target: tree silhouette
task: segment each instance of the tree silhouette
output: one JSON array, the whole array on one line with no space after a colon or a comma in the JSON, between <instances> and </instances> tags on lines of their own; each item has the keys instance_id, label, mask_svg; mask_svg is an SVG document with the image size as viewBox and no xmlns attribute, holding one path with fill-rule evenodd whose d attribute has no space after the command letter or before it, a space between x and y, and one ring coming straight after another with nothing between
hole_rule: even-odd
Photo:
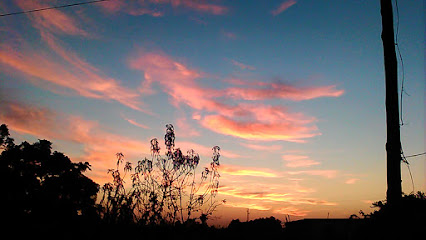
<instances>
[{"instance_id":1,"label":"tree silhouette","mask_svg":"<svg viewBox=\"0 0 426 240\"><path fill-rule=\"evenodd\" d=\"M115 169L109 169L108 173L112 176L113 181L102 186L102 196L101 203L103 220L108 223L129 223L136 222L142 225L154 225L182 223L188 223L198 218L204 225L220 202L214 200L219 186L219 174L218 170L219 164L220 150L218 146L213 147L213 156L210 165L201 172L201 177L197 183L196 170L200 160L199 155L191 148L185 156L180 149L175 147L175 135L173 125L167 123L166 127L165 142L166 149L164 157L160 155L159 141L155 138L151 140L151 159L144 158L138 162L134 168L130 162L125 162L123 153L117 153L117 164ZM130 178L131 184L125 187L126 177ZM197 217L192 216L197 213Z\"/></svg>"},{"instance_id":2,"label":"tree silhouette","mask_svg":"<svg viewBox=\"0 0 426 240\"><path fill-rule=\"evenodd\" d=\"M40 140L32 144L24 142L16 146L13 139L9 137L9 132L6 125L2 124L0 128L1 132L1 146L3 150L0 156L0 182L2 185L2 195L0 198L0 205L2 214L4 218L8 219L9 224L19 224L66 223L74 222L95 217L96 215L96 197L99 186L90 179L82 174L86 171L90 169L90 164L86 162L73 163L69 158L62 153L56 151L52 152L52 143L46 140Z\"/></svg>"}]
</instances>

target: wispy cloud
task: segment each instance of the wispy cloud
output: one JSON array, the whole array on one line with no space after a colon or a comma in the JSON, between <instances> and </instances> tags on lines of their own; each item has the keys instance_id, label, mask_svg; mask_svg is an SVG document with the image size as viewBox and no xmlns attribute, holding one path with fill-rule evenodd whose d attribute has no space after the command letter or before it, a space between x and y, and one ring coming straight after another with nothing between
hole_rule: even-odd
<instances>
[{"instance_id":1,"label":"wispy cloud","mask_svg":"<svg viewBox=\"0 0 426 240\"><path fill-rule=\"evenodd\" d=\"M291 171L287 172L288 174L293 175L305 175L320 176L328 178L333 178L337 177L338 171L336 170L305 170L301 171Z\"/></svg>"},{"instance_id":2,"label":"wispy cloud","mask_svg":"<svg viewBox=\"0 0 426 240\"><path fill-rule=\"evenodd\" d=\"M41 11L36 14L26 14L32 21L34 27L40 30L47 30L53 33L60 34L73 35L77 35L87 37L91 35L88 31L83 29L77 18L63 12L63 11L56 9L51 9L48 11ZM38 9L47 7L51 6L39 1L16 0L15 3L23 10Z\"/></svg>"},{"instance_id":3,"label":"wispy cloud","mask_svg":"<svg viewBox=\"0 0 426 240\"><path fill-rule=\"evenodd\" d=\"M194 128L188 121L190 121L185 117L179 117L175 119L176 127L177 127L176 131L178 131L179 136L184 137L190 137L199 136L202 134Z\"/></svg>"},{"instance_id":4,"label":"wispy cloud","mask_svg":"<svg viewBox=\"0 0 426 240\"><path fill-rule=\"evenodd\" d=\"M282 2L277 8L271 11L271 14L274 16L278 15L292 6L297 3L295 0L289 0Z\"/></svg>"},{"instance_id":5,"label":"wispy cloud","mask_svg":"<svg viewBox=\"0 0 426 240\"><path fill-rule=\"evenodd\" d=\"M18 44L5 42L0 43L0 63L7 68L12 68L17 71L13 74L20 73L25 74L27 80L36 85L52 91L59 94L77 94L89 98L102 99L107 101L114 100L126 106L136 110L150 112L142 108L143 104L139 99L140 95L138 91L125 87L117 80L109 77L100 70L93 66L73 52L63 47L58 39L48 32L43 31L41 34L42 39L46 42L49 48L54 54L48 51L35 50L21 39Z\"/></svg>"},{"instance_id":6,"label":"wispy cloud","mask_svg":"<svg viewBox=\"0 0 426 240\"><path fill-rule=\"evenodd\" d=\"M256 68L252 66L245 64L242 63L238 61L231 59L231 63L236 66L243 70L247 69L250 70L255 70Z\"/></svg>"},{"instance_id":7,"label":"wispy cloud","mask_svg":"<svg viewBox=\"0 0 426 240\"><path fill-rule=\"evenodd\" d=\"M252 82L248 84L254 85L255 86L247 87L235 87L226 89L226 94L233 98L248 100L254 100L277 99L287 99L295 101L309 100L322 97L338 97L344 94L344 90L337 90L335 85L316 87L296 87L291 85L278 82L273 83L261 82L256 83Z\"/></svg>"},{"instance_id":8,"label":"wispy cloud","mask_svg":"<svg viewBox=\"0 0 426 240\"><path fill-rule=\"evenodd\" d=\"M243 167L239 166L226 164L222 164L220 167L220 172L224 174L232 175L237 176L243 176L258 177L275 178L280 176L280 174L271 170L268 169L256 168Z\"/></svg>"},{"instance_id":9,"label":"wispy cloud","mask_svg":"<svg viewBox=\"0 0 426 240\"><path fill-rule=\"evenodd\" d=\"M256 144L240 143L240 145L241 145L248 148L255 150L262 151L277 151L283 148L279 145L260 145Z\"/></svg>"},{"instance_id":10,"label":"wispy cloud","mask_svg":"<svg viewBox=\"0 0 426 240\"><path fill-rule=\"evenodd\" d=\"M233 32L222 30L221 33L225 38L232 40L236 40L237 38L237 34Z\"/></svg>"},{"instance_id":11,"label":"wispy cloud","mask_svg":"<svg viewBox=\"0 0 426 240\"><path fill-rule=\"evenodd\" d=\"M147 125L143 124L140 123L135 121L135 120L124 117L125 120L131 124L138 127L146 129L150 129L149 128Z\"/></svg>"},{"instance_id":12,"label":"wispy cloud","mask_svg":"<svg viewBox=\"0 0 426 240\"><path fill-rule=\"evenodd\" d=\"M348 179L344 182L347 184L355 184L356 183L361 179L357 178L352 178Z\"/></svg>"},{"instance_id":13,"label":"wispy cloud","mask_svg":"<svg viewBox=\"0 0 426 240\"><path fill-rule=\"evenodd\" d=\"M227 201L226 206L237 208L243 208L247 209L247 208L251 210L255 210L266 211L272 209L270 208L272 207L259 204L253 203L235 202L228 202Z\"/></svg>"},{"instance_id":14,"label":"wispy cloud","mask_svg":"<svg viewBox=\"0 0 426 240\"><path fill-rule=\"evenodd\" d=\"M203 13L215 15L223 15L228 12L228 8L225 6L213 3L207 1L189 0L157 0L135 1L115 0L117 1L108 1L104 3L98 5L103 9L110 13L123 12L132 15L150 15L156 17L160 17L164 15L165 11L160 9L168 5L174 8L178 8L191 10L199 13Z\"/></svg>"},{"instance_id":15,"label":"wispy cloud","mask_svg":"<svg viewBox=\"0 0 426 240\"><path fill-rule=\"evenodd\" d=\"M270 122L268 123L257 120L247 121L240 121L219 115L208 115L202 121L202 125L211 130L226 135L235 136L241 138L251 140L274 141L305 142L303 139L313 137L319 134L316 127L312 126L306 126L295 121Z\"/></svg>"},{"instance_id":16,"label":"wispy cloud","mask_svg":"<svg viewBox=\"0 0 426 240\"><path fill-rule=\"evenodd\" d=\"M278 214L282 214L294 216L303 217L307 215L307 214L311 212L307 210L302 210L293 206L287 206L289 207L284 207L276 209L273 212Z\"/></svg>"},{"instance_id":17,"label":"wispy cloud","mask_svg":"<svg viewBox=\"0 0 426 240\"><path fill-rule=\"evenodd\" d=\"M284 193L277 189L273 189L265 188L257 190L248 188L244 186L226 186L224 187L220 187L219 192L220 194L237 198L245 199L250 200L257 200L259 204L259 202L267 202L288 203L294 205L321 205L332 206L337 205L336 203L318 199L305 197L304 194L288 192Z\"/></svg>"},{"instance_id":18,"label":"wispy cloud","mask_svg":"<svg viewBox=\"0 0 426 240\"><path fill-rule=\"evenodd\" d=\"M311 159L307 156L303 155L283 155L282 158L284 162L286 167L293 168L303 167L307 167L315 165L319 165L320 163Z\"/></svg>"}]
</instances>

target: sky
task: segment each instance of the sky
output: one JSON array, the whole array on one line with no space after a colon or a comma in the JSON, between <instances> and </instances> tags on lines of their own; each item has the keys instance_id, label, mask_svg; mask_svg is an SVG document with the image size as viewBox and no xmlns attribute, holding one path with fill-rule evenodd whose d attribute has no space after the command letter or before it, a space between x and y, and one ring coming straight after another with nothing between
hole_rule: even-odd
<instances>
[{"instance_id":1,"label":"sky","mask_svg":"<svg viewBox=\"0 0 426 240\"><path fill-rule=\"evenodd\" d=\"M175 126L176 146L185 151L192 148L201 155L200 167L211 162L212 147L218 145L221 149L220 186L217 200L226 199L226 203L217 209L209 223L225 225L235 218L246 219L246 211L250 208L250 219L273 216L283 221L287 214L292 220L304 218L347 217L360 211L371 212L371 202L385 199L386 185L385 119L384 76L380 7L379 0L344 1L288 0L265 1L255 0L213 1L179 0L112 0L103 2L18 15L0 17L0 122L7 124L17 142L47 139L53 142L53 148L66 154L74 161L89 161L93 170L86 175L101 185L110 180L106 172L115 165L115 153L122 152L127 160L134 163L150 154L150 138L163 139L166 124L171 123ZM425 152L425 136L424 7L422 1L398 1L398 8L398 44L404 64L404 72L399 61L399 85L404 81L401 139L405 156ZM426 157L408 158L413 179L413 186L406 164L402 165L402 184L404 193L426 190ZM61 5L65 1L47 0L9 0L0 2L0 14Z\"/></svg>"}]
</instances>

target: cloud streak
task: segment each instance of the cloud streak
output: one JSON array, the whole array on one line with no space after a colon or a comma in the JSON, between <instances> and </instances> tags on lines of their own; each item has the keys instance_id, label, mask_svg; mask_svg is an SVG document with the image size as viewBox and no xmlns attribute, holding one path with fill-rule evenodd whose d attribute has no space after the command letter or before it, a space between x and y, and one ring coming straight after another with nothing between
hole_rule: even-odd
<instances>
[{"instance_id":1,"label":"cloud streak","mask_svg":"<svg viewBox=\"0 0 426 240\"><path fill-rule=\"evenodd\" d=\"M231 63L236 66L243 70L247 69L250 70L255 70L256 68L252 66L245 64L242 63L235 60L231 59Z\"/></svg>"},{"instance_id":2,"label":"cloud streak","mask_svg":"<svg viewBox=\"0 0 426 240\"><path fill-rule=\"evenodd\" d=\"M98 5L104 10L109 13L113 13L122 12L132 15L136 16L143 15L150 15L154 17L160 17L165 15L164 11L157 9L162 8L168 5L176 9L186 9L200 13L203 13L215 15L223 15L228 12L228 8L222 5L212 3L207 1L189 0L157 0L135 1L130 1L119 0L115 1L108 1L104 3Z\"/></svg>"},{"instance_id":3,"label":"cloud streak","mask_svg":"<svg viewBox=\"0 0 426 240\"><path fill-rule=\"evenodd\" d=\"M285 166L290 168L309 167L315 165L319 165L320 163L316 161L309 159L309 157L304 155L283 155L282 158L285 164Z\"/></svg>"},{"instance_id":4,"label":"cloud streak","mask_svg":"<svg viewBox=\"0 0 426 240\"><path fill-rule=\"evenodd\" d=\"M271 11L271 14L274 16L278 15L292 6L297 3L295 0L289 0L282 2L277 8Z\"/></svg>"},{"instance_id":5,"label":"cloud streak","mask_svg":"<svg viewBox=\"0 0 426 240\"><path fill-rule=\"evenodd\" d=\"M31 20L34 27L40 30L47 30L53 33L57 34L61 34L78 36L89 37L91 34L80 26L78 19L57 9L50 9L47 11L41 11L36 14L26 14ZM23 10L39 9L43 8L50 7L50 5L45 4L41 1L16 0L15 3Z\"/></svg>"},{"instance_id":6,"label":"cloud streak","mask_svg":"<svg viewBox=\"0 0 426 240\"><path fill-rule=\"evenodd\" d=\"M241 88L230 88L226 89L227 95L235 99L254 100L279 99L286 99L294 101L298 101L309 100L322 97L338 97L344 94L344 90L337 90L335 85L319 87L295 87L287 84L279 83L267 83L259 82L258 84L252 83L250 84L261 86L262 88L249 87Z\"/></svg>"},{"instance_id":7,"label":"cloud streak","mask_svg":"<svg viewBox=\"0 0 426 240\"><path fill-rule=\"evenodd\" d=\"M58 39L48 32L43 31L41 34L42 38L55 54L51 54L45 51L33 49L22 40L19 40L20 45L18 45L6 42L0 43L0 63L9 68L15 69L16 71L25 75L27 80L36 85L59 94L76 94L84 97L104 100L108 101L113 100L118 102L130 108L148 113L149 111L142 108L143 103L139 99L139 93L135 90L125 87L117 80L107 76L100 70L93 66L73 52L66 49L61 45Z\"/></svg>"},{"instance_id":8,"label":"cloud streak","mask_svg":"<svg viewBox=\"0 0 426 240\"><path fill-rule=\"evenodd\" d=\"M261 177L272 178L280 177L280 174L268 169L256 168L251 168L232 165L226 164L222 164L220 167L220 172L226 175L239 176Z\"/></svg>"}]
</instances>

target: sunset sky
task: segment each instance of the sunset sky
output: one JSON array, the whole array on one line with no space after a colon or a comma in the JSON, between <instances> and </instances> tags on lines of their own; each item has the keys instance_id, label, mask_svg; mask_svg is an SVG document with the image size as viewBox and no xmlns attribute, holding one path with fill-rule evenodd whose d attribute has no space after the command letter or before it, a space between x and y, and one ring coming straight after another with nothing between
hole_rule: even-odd
<instances>
[{"instance_id":1,"label":"sunset sky","mask_svg":"<svg viewBox=\"0 0 426 240\"><path fill-rule=\"evenodd\" d=\"M99 3L0 17L0 122L8 125L16 142L47 139L53 142L54 149L63 152L73 160L90 162L93 170L86 174L100 184L110 181L105 171L115 166L115 153L122 152L128 161L135 163L150 154L149 139L158 138L164 151L165 124L170 123L175 126L177 147L185 151L192 148L201 155L200 168L211 161L212 146L221 146L220 188L217 199L227 199L226 204L217 209L211 223L226 224L233 218L246 219L246 210L250 208L250 218L274 216L282 220L287 213L293 219L320 217L348 217L362 209L369 213L371 202L385 199L386 181L384 71L379 0L278 0L274 1L248 0L112 0ZM424 7L421 1L399 1L399 26L398 43L404 63L403 126L400 130L405 156L425 152L425 136ZM0 2L0 13L16 12L78 2L49 0L8 0ZM426 191L426 157L409 158L415 190ZM413 189L407 166L402 164L403 192L410 193Z\"/></svg>"}]
</instances>

